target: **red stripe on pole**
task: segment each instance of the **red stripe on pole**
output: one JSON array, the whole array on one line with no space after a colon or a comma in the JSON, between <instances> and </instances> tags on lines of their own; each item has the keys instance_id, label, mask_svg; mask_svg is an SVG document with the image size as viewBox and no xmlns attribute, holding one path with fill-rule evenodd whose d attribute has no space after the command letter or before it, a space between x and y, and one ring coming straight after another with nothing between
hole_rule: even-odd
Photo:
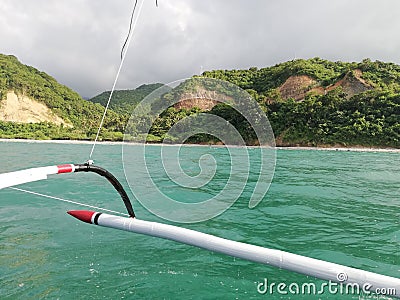
<instances>
[{"instance_id":1,"label":"red stripe on pole","mask_svg":"<svg viewBox=\"0 0 400 300\"><path fill-rule=\"evenodd\" d=\"M74 168L72 164L66 164L62 165L59 165L57 166L58 170L58 174L63 173L70 173L74 171Z\"/></svg>"}]
</instances>

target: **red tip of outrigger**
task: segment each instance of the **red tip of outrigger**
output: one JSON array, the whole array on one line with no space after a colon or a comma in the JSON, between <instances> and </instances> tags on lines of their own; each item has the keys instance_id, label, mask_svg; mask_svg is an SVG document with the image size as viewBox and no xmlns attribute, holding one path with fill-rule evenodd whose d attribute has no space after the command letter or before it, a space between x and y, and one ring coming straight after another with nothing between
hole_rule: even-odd
<instances>
[{"instance_id":1,"label":"red tip of outrigger","mask_svg":"<svg viewBox=\"0 0 400 300\"><path fill-rule=\"evenodd\" d=\"M72 210L67 212L70 215L82 221L87 223L92 224L92 216L97 212L92 211L82 210Z\"/></svg>"}]
</instances>

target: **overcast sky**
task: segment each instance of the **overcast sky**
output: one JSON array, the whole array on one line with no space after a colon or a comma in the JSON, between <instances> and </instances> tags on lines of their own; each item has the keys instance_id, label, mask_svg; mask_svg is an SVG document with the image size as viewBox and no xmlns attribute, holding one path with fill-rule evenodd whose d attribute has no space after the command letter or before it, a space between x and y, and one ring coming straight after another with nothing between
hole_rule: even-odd
<instances>
[{"instance_id":1,"label":"overcast sky","mask_svg":"<svg viewBox=\"0 0 400 300\"><path fill-rule=\"evenodd\" d=\"M364 58L400 63L400 0L234 0L158 0L159 7L155 7L155 0L145 0L117 87L121 89L134 88L145 83L161 82L166 83L198 74L204 70L249 68L253 66L265 67L296 58L306 58L319 57L331 60L360 61ZM33 66L50 74L60 82L70 87L86 97L91 97L105 90L110 90L119 65L120 51L127 33L133 0L0 0L0 53L16 55L23 63Z\"/></svg>"}]
</instances>

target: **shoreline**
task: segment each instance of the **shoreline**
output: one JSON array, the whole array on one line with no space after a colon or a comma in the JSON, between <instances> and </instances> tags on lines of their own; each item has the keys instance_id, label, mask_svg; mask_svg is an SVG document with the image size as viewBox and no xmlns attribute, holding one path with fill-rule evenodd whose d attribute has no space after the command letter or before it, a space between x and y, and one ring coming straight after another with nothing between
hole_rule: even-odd
<instances>
[{"instance_id":1,"label":"shoreline","mask_svg":"<svg viewBox=\"0 0 400 300\"><path fill-rule=\"evenodd\" d=\"M5 142L5 143L9 142L20 143L43 143L62 144L84 144L93 145L94 141L82 140L44 140L24 139L4 139L0 138L0 142ZM127 144L121 141L116 142L108 141L97 141L96 144L113 145L118 145Z\"/></svg>"},{"instance_id":2,"label":"shoreline","mask_svg":"<svg viewBox=\"0 0 400 300\"><path fill-rule=\"evenodd\" d=\"M293 146L286 147L280 146L276 146L275 149L278 150L301 150L312 151L310 150L319 151L331 151L354 152L377 152L396 153L400 153L400 149L394 148L375 148L358 146L346 147L306 147L302 146L292 147ZM93 145L94 141L80 140L43 140L21 139L1 139L0 137L0 142L9 143L40 143L63 144L74 144ZM97 141L96 144L103 145L141 145L144 143L137 143L118 141ZM226 147L223 145L213 145L191 144L184 144L185 146L212 147L218 148L219 147ZM148 144L154 146L160 145L167 146L176 146L182 144L166 144L158 143L152 144ZM248 146L248 148L259 148L256 146Z\"/></svg>"},{"instance_id":3,"label":"shoreline","mask_svg":"<svg viewBox=\"0 0 400 300\"><path fill-rule=\"evenodd\" d=\"M277 150L305 150L328 151L332 151L353 152L376 152L395 153L400 153L400 149L392 148L382 148L360 147L304 147L300 146L298 147L276 147Z\"/></svg>"}]
</instances>

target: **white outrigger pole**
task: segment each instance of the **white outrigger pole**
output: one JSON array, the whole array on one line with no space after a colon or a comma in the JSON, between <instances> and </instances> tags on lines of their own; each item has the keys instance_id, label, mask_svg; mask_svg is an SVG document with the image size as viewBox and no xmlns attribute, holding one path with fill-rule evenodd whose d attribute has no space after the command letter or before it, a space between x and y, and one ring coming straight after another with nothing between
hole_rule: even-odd
<instances>
[{"instance_id":1,"label":"white outrigger pole","mask_svg":"<svg viewBox=\"0 0 400 300\"><path fill-rule=\"evenodd\" d=\"M314 277L320 279L334 282L352 287L358 287L360 291L370 292L391 291L390 297L400 298L400 279L324 261L287 252L239 242L176 226L140 220L136 218L130 201L122 186L112 174L101 168L88 163L76 165L72 164L24 170L10 173L0 174L0 189L9 186L44 179L51 174L69 173L82 171L87 172L94 172L107 178L121 196L129 214L130 218L83 210L76 210L67 212L81 221L97 225L171 240L239 258L280 268ZM8 177L15 176L14 180Z\"/></svg>"},{"instance_id":2,"label":"white outrigger pole","mask_svg":"<svg viewBox=\"0 0 400 300\"><path fill-rule=\"evenodd\" d=\"M52 166L33 168L17 171L6 173L0 174L0 189L17 185L25 183L37 181L47 179L48 174L49 175L65 173L70 173L75 171L75 166L72 164L66 164L64 165Z\"/></svg>"},{"instance_id":3,"label":"white outrigger pole","mask_svg":"<svg viewBox=\"0 0 400 300\"><path fill-rule=\"evenodd\" d=\"M0 174L0 190L4 188L10 187L21 184L26 183L47 179L49 175L69 173L80 172L94 172L106 178L110 182L120 195L124 203L130 217L135 217L134 211L128 196L119 181L108 171L100 167L92 165L93 161L89 161L84 164L63 164L61 165L32 168L23 170Z\"/></svg>"},{"instance_id":4,"label":"white outrigger pole","mask_svg":"<svg viewBox=\"0 0 400 300\"><path fill-rule=\"evenodd\" d=\"M82 221L101 226L148 235L175 241L202 248L208 250L255 262L269 265L322 279L344 284L348 284L354 287L354 284L358 285L360 291L392 290L396 287L400 294L400 279L352 268L337 264L277 250L262 247L226 239L197 231L165 224L140 220L136 218L128 218L108 214L82 210L67 212Z\"/></svg>"}]
</instances>

